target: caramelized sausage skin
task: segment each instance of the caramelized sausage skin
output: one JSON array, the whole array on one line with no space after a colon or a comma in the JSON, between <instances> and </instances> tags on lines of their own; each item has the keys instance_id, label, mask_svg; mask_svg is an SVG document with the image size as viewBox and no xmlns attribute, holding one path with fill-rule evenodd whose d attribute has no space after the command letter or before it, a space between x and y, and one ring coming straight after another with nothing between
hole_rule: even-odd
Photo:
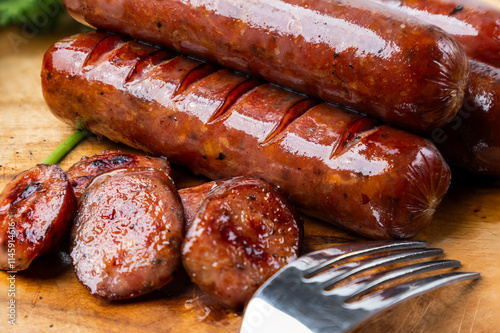
<instances>
[{"instance_id":1,"label":"caramelized sausage skin","mask_svg":"<svg viewBox=\"0 0 500 333\"><path fill-rule=\"evenodd\" d=\"M41 76L44 98L55 116L70 124L76 124L93 132L154 155L165 156L172 162L189 167L195 172L216 179L246 175L262 178L279 187L297 208L308 214L371 238L401 238L412 237L428 225L437 206L445 194L450 183L450 171L437 149L428 141L418 136L386 126L377 126L373 120L268 84L261 84L244 76L181 56L165 55L157 48L134 41L127 41L116 35L93 32L65 39L49 49L44 58Z\"/></svg>"},{"instance_id":2,"label":"caramelized sausage skin","mask_svg":"<svg viewBox=\"0 0 500 333\"><path fill-rule=\"evenodd\" d=\"M79 280L93 295L110 300L124 299L136 297L162 287L173 279L173 274L180 264L180 250L184 235L184 220L182 208L178 194L170 177L160 170L146 167L127 167L104 172L94 178L83 194L78 204L77 212L71 234L71 244L70 253L76 275Z\"/></svg>"},{"instance_id":3,"label":"caramelized sausage skin","mask_svg":"<svg viewBox=\"0 0 500 333\"><path fill-rule=\"evenodd\" d=\"M423 131L442 126L454 116L462 103L468 70L468 62L463 50L454 39L440 29L375 3L364 0L349 1L345 0L326 1L322 0L208 0L196 1L172 0L157 2L138 0L124 0L117 2L85 0L65 0L64 4L69 13L79 21L101 29L127 34L135 38L172 48L182 53L218 63L222 65L319 98L326 101L344 105L408 129Z\"/></svg>"},{"instance_id":4,"label":"caramelized sausage skin","mask_svg":"<svg viewBox=\"0 0 500 333\"><path fill-rule=\"evenodd\" d=\"M438 26L451 35L457 40L464 49L469 57L495 66L500 67L500 9L489 4L483 1L475 0L371 0L399 10L422 21Z\"/></svg>"},{"instance_id":5,"label":"caramelized sausage skin","mask_svg":"<svg viewBox=\"0 0 500 333\"><path fill-rule=\"evenodd\" d=\"M467 85L465 102L455 118L448 124L441 128L433 130L429 135L430 139L435 143L448 161L472 172L489 175L500 176L500 69L480 62L471 60L471 74Z\"/></svg>"},{"instance_id":6,"label":"caramelized sausage skin","mask_svg":"<svg viewBox=\"0 0 500 333\"><path fill-rule=\"evenodd\" d=\"M76 197L78 199L95 176L106 171L123 167L139 166L155 168L163 171L170 176L171 171L169 163L166 159L147 156L139 154L130 154L124 153L118 150L105 150L101 154L88 157L84 157L79 161L71 166L66 172Z\"/></svg>"},{"instance_id":7,"label":"caramelized sausage skin","mask_svg":"<svg viewBox=\"0 0 500 333\"><path fill-rule=\"evenodd\" d=\"M0 196L0 269L4 270L17 271L27 269L34 259L56 249L67 235L76 209L76 200L66 174L56 165L40 164L19 174L8 184Z\"/></svg>"},{"instance_id":8,"label":"caramelized sausage skin","mask_svg":"<svg viewBox=\"0 0 500 333\"><path fill-rule=\"evenodd\" d=\"M212 189L207 193L199 204L183 244L182 251L182 262L192 281L203 290L221 303L234 310L241 310L261 284L281 268L298 257L303 236L302 222L294 210L274 188L261 179L249 177L237 177L213 183Z\"/></svg>"}]
</instances>

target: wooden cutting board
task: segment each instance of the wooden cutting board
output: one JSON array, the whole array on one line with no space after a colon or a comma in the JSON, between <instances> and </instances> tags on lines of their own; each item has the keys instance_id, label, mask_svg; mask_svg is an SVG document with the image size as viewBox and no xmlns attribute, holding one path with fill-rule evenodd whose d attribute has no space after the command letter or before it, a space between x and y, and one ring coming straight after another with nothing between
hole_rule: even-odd
<instances>
[{"instance_id":1,"label":"wooden cutting board","mask_svg":"<svg viewBox=\"0 0 500 333\"><path fill-rule=\"evenodd\" d=\"M135 332L139 330L147 332L201 332L237 333L242 317L219 306L189 282L181 272L172 283L161 290L134 300L110 303L101 301L91 296L75 278L66 250L35 260L28 270L15 274L11 291L10 274L0 271L0 332ZM361 332L500 332L500 227L500 179L454 173L453 185L438 210L429 229L414 239L429 241L429 246L445 248L445 258L462 260L462 271L479 271L482 275L480 280L446 287L406 302L373 319L361 328ZM73 129L54 118L46 106L41 93L39 74L43 53L52 43L65 36L72 34L79 28L74 25L66 25L55 33L42 37L33 37L16 29L0 30L0 188L4 187L16 174L35 165L71 133ZM355 237L319 221L305 218L304 252L355 241ZM65 170L84 155L92 155L108 148L130 149L104 140L100 141L93 137L81 144L65 158L61 165ZM176 166L175 180L179 187L192 186L206 180ZM15 299L15 326L9 324L9 303ZM8 294L14 290L15 296Z\"/></svg>"}]
</instances>

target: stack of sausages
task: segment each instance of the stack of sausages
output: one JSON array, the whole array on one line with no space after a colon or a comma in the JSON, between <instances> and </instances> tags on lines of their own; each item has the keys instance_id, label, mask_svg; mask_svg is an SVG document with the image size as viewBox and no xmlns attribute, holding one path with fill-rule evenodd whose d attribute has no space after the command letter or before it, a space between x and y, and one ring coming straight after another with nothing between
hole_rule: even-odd
<instances>
[{"instance_id":1,"label":"stack of sausages","mask_svg":"<svg viewBox=\"0 0 500 333\"><path fill-rule=\"evenodd\" d=\"M403 8L421 6L417 0L396 5L369 1L277 0L230 1L226 0L194 1L169 0L158 3L141 0L126 0L112 3L88 0L65 0L64 5L75 19L101 31L70 37L54 45L45 56L41 75L44 96L53 113L65 122L156 155L166 156L169 160L213 179L246 175L263 178L279 188L301 212L370 238L406 238L414 236L428 225L451 181L449 168L435 145L422 137L430 137L450 160L479 172L499 174L495 131L477 130L474 124L489 120L488 126L494 126L489 108L496 108L494 97L483 99L483 93L498 84L492 69L488 72L474 62L469 67L469 56L485 55L483 42L469 43L411 15ZM490 26L497 23L498 11L468 2L467 7L457 4L448 9L447 16L477 28L480 42L492 36L487 48L493 49L497 32L486 24L468 17L492 17ZM436 0L423 10L441 15L445 5ZM478 104L472 114L466 107L473 100ZM498 51L491 50L489 58L497 58ZM460 43L468 44L466 51Z\"/></svg>"}]
</instances>

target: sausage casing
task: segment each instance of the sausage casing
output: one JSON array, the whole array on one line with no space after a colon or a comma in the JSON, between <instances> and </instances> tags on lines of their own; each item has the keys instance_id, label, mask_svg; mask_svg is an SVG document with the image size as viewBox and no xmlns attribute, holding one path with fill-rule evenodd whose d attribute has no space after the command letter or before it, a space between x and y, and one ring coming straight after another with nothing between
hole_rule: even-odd
<instances>
[{"instance_id":1,"label":"sausage casing","mask_svg":"<svg viewBox=\"0 0 500 333\"><path fill-rule=\"evenodd\" d=\"M302 223L295 211L273 187L261 179L249 177L237 177L230 179L216 182L198 205L191 226L188 230L182 248L182 262L193 282L224 305L236 310L241 310L261 284L281 268L298 258L302 239Z\"/></svg>"},{"instance_id":2,"label":"sausage casing","mask_svg":"<svg viewBox=\"0 0 500 333\"><path fill-rule=\"evenodd\" d=\"M429 133L429 138L436 144L447 160L472 172L476 173L500 176L500 69L480 62L471 60L471 72L467 86L464 104L455 117L450 123Z\"/></svg>"},{"instance_id":3,"label":"sausage casing","mask_svg":"<svg viewBox=\"0 0 500 333\"><path fill-rule=\"evenodd\" d=\"M438 26L451 35L459 42L466 52L469 57L496 66L500 66L500 9L494 7L483 1L477 0L372 0L396 9L425 22Z\"/></svg>"},{"instance_id":4,"label":"sausage casing","mask_svg":"<svg viewBox=\"0 0 500 333\"><path fill-rule=\"evenodd\" d=\"M429 130L445 124L455 115L461 105L468 71L468 62L463 50L454 39L437 27L429 25L381 5L363 0L350 1L344 0L329 1L317 0L209 0L195 1L173 0L157 2L142 0L124 0L117 2L86 0L64 0L68 12L80 21L102 29L127 34L135 38L173 48L181 53L196 56L319 98L326 101L341 104L412 130Z\"/></svg>"},{"instance_id":5,"label":"sausage casing","mask_svg":"<svg viewBox=\"0 0 500 333\"><path fill-rule=\"evenodd\" d=\"M437 206L446 192L450 182L450 171L437 149L428 141L418 136L386 126L376 126L373 120L305 97L269 84L260 84L244 76L181 56L167 55L155 47L123 39L118 36L95 32L68 38L54 45L46 53L41 74L44 97L52 112L62 120L155 155L165 156L172 162L189 167L195 172L216 179L245 175L262 178L279 187L296 207L308 214L372 238L410 238L428 225Z\"/></svg>"},{"instance_id":6,"label":"sausage casing","mask_svg":"<svg viewBox=\"0 0 500 333\"><path fill-rule=\"evenodd\" d=\"M27 269L34 259L56 249L67 235L76 209L76 200L67 177L61 168L56 165L40 164L19 174L8 184L0 196L0 269L14 271Z\"/></svg>"}]
</instances>

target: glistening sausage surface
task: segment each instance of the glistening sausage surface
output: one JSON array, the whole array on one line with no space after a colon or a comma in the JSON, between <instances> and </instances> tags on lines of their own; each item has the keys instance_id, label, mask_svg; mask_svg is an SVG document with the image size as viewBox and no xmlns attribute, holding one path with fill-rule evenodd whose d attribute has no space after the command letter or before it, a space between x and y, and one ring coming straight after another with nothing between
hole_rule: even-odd
<instances>
[{"instance_id":1,"label":"glistening sausage surface","mask_svg":"<svg viewBox=\"0 0 500 333\"><path fill-rule=\"evenodd\" d=\"M475 0L372 0L399 10L424 22L438 26L453 36L461 45L469 56L474 59L491 64L495 66L500 66L500 11L499 7L494 7L483 1Z\"/></svg>"},{"instance_id":2,"label":"glistening sausage surface","mask_svg":"<svg viewBox=\"0 0 500 333\"><path fill-rule=\"evenodd\" d=\"M178 194L170 177L162 170L144 167L128 167L105 172L95 177L86 189L78 203L77 212L71 234L71 244L70 253L76 275L79 280L93 295L112 300L136 297L161 287L172 280L174 271L180 266L180 251L184 233L184 224L183 211Z\"/></svg>"},{"instance_id":3,"label":"glistening sausage surface","mask_svg":"<svg viewBox=\"0 0 500 333\"><path fill-rule=\"evenodd\" d=\"M0 195L0 269L14 271L27 269L34 259L56 249L67 235L76 210L76 200L67 177L61 168L55 165L40 164L19 174L8 184Z\"/></svg>"},{"instance_id":4,"label":"glistening sausage surface","mask_svg":"<svg viewBox=\"0 0 500 333\"><path fill-rule=\"evenodd\" d=\"M122 167L127 167L138 166L155 168L161 170L167 174L171 173L170 165L166 159L153 157L137 154L129 154L116 150L106 150L100 154L89 157L84 156L81 160L76 163L69 168L66 173L72 186L77 201L95 176L106 171L116 169Z\"/></svg>"},{"instance_id":5,"label":"glistening sausage surface","mask_svg":"<svg viewBox=\"0 0 500 333\"><path fill-rule=\"evenodd\" d=\"M395 10L364 0L349 1L345 0L328 1L320 0L203 0L199 1L169 0L165 1L125 0L115 2L87 0L64 0L68 12L81 22L103 29L127 34L135 38L173 48L182 53L199 57L328 101L348 106L356 110L381 118L387 122L415 130L428 130L445 124L455 115L462 103L468 70L468 64L465 53L455 40L435 26L425 24Z\"/></svg>"},{"instance_id":6,"label":"glistening sausage surface","mask_svg":"<svg viewBox=\"0 0 500 333\"><path fill-rule=\"evenodd\" d=\"M52 46L45 55L41 74L44 97L52 112L62 120L155 155L165 156L172 162L187 166L195 172L214 179L245 175L260 177L279 187L299 209L310 215L373 238L399 238L412 237L428 225L437 206L446 192L450 182L450 171L437 149L428 141L412 134L386 126L377 127L372 120L326 104L319 104L315 101L269 84L260 84L249 78L184 57L165 53L157 48L134 41L126 41L119 36L93 32L68 38Z\"/></svg>"},{"instance_id":7,"label":"glistening sausage surface","mask_svg":"<svg viewBox=\"0 0 500 333\"><path fill-rule=\"evenodd\" d=\"M182 247L182 262L193 282L224 305L236 310L241 310L250 299L255 291L271 276L281 268L298 258L302 239L302 223L295 211L281 195L271 186L261 179L249 177L236 177L231 179L215 182L202 188L212 187L199 203L189 200L182 200L186 207L197 207ZM191 190L187 189L182 192L186 195ZM199 193L204 191L194 191Z\"/></svg>"},{"instance_id":8,"label":"glistening sausage surface","mask_svg":"<svg viewBox=\"0 0 500 333\"><path fill-rule=\"evenodd\" d=\"M447 160L472 172L484 174L500 176L500 69L480 62L471 60L471 73L467 85L465 102L455 118L448 124L442 128L433 130L430 134L430 138L439 148Z\"/></svg>"}]
</instances>

